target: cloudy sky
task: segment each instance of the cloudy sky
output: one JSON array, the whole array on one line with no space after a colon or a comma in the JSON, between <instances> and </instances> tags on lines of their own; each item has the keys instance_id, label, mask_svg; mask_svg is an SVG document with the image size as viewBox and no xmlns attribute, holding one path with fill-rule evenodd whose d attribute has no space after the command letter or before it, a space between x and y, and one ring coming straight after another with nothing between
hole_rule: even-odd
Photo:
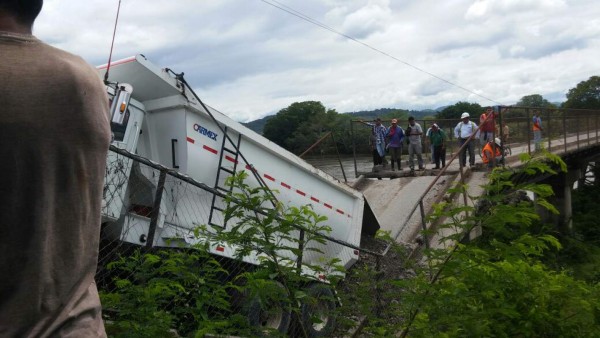
<instances>
[{"instance_id":1,"label":"cloudy sky","mask_svg":"<svg viewBox=\"0 0 600 338\"><path fill-rule=\"evenodd\" d=\"M427 109L467 101L484 105L513 104L525 95L540 94L550 101L564 101L566 92L580 82L600 73L600 4L595 0L247 0L122 0L113 56L115 60L141 53L158 66L185 72L186 78L204 101L238 121L246 122L272 114L294 102L316 100L340 113L381 108ZM34 35L51 44L80 55L93 65L105 64L108 58L118 0L45 0L45 6L34 28Z\"/></svg>"}]
</instances>

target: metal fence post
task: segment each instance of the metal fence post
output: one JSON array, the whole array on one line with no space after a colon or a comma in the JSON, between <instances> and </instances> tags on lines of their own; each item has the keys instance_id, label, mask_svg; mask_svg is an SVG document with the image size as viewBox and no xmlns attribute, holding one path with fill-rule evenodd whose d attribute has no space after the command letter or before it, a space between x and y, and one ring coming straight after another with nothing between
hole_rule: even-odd
<instances>
[{"instance_id":1,"label":"metal fence post","mask_svg":"<svg viewBox=\"0 0 600 338\"><path fill-rule=\"evenodd\" d=\"M566 121L566 117L567 111L563 111L563 129L564 147L564 151L566 154L567 150L567 132Z\"/></svg>"},{"instance_id":2,"label":"metal fence post","mask_svg":"<svg viewBox=\"0 0 600 338\"><path fill-rule=\"evenodd\" d=\"M333 132L330 132L331 138L335 148L338 160L342 174L344 178L344 182L346 182L347 184L348 181L346 177L345 171L341 160L340 154L338 149L337 144L335 140ZM355 169L356 171L356 168ZM356 174L355 175L356 177Z\"/></svg>"},{"instance_id":3,"label":"metal fence post","mask_svg":"<svg viewBox=\"0 0 600 338\"><path fill-rule=\"evenodd\" d=\"M166 178L167 170L161 170L160 173L155 195L153 207L150 218L150 222L149 229L147 237L146 248L149 249L153 247L157 223L160 215L160 207Z\"/></svg>"},{"instance_id":4,"label":"metal fence post","mask_svg":"<svg viewBox=\"0 0 600 338\"><path fill-rule=\"evenodd\" d=\"M576 113L575 117L576 127L576 134L577 146L577 150L579 150L580 146L580 138L579 133L580 135L579 122L579 117L577 113L578 112L574 112Z\"/></svg>"},{"instance_id":5,"label":"metal fence post","mask_svg":"<svg viewBox=\"0 0 600 338\"><path fill-rule=\"evenodd\" d=\"M548 151L551 152L551 146L552 132L550 114L550 110L546 108L545 108L547 119L546 118L547 123L547 127L548 147Z\"/></svg>"},{"instance_id":6,"label":"metal fence post","mask_svg":"<svg viewBox=\"0 0 600 338\"><path fill-rule=\"evenodd\" d=\"M595 112L597 113L593 115L596 117L595 123L596 122L595 128L593 129L596 129L596 143L598 143L598 111Z\"/></svg>"},{"instance_id":7,"label":"metal fence post","mask_svg":"<svg viewBox=\"0 0 600 338\"><path fill-rule=\"evenodd\" d=\"M589 117L586 113L586 121L587 129L587 133L588 147L591 143L590 136L590 127L591 123L589 121Z\"/></svg>"},{"instance_id":8,"label":"metal fence post","mask_svg":"<svg viewBox=\"0 0 600 338\"><path fill-rule=\"evenodd\" d=\"M356 155L356 149L354 133L354 129L353 127L354 123L351 119L350 122L350 130L352 146L353 156L354 165L355 173L355 178L359 177L358 176L357 164Z\"/></svg>"},{"instance_id":9,"label":"metal fence post","mask_svg":"<svg viewBox=\"0 0 600 338\"><path fill-rule=\"evenodd\" d=\"M527 129L526 136L527 134L527 141L528 153L531 154L531 136L532 132L531 125L531 117L529 112L529 108L526 108Z\"/></svg>"}]
</instances>

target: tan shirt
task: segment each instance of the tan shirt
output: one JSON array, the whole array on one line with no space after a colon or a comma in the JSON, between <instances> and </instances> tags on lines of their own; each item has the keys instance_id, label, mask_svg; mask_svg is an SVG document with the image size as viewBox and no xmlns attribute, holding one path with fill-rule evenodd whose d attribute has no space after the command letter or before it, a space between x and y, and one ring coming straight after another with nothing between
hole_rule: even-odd
<instances>
[{"instance_id":1,"label":"tan shirt","mask_svg":"<svg viewBox=\"0 0 600 338\"><path fill-rule=\"evenodd\" d=\"M101 81L95 71L80 58L45 44L31 36L0 32L0 178L0 337L105 337L101 316L101 308L94 280L97 263L102 192L107 152L110 140L110 130L107 96Z\"/></svg>"}]
</instances>

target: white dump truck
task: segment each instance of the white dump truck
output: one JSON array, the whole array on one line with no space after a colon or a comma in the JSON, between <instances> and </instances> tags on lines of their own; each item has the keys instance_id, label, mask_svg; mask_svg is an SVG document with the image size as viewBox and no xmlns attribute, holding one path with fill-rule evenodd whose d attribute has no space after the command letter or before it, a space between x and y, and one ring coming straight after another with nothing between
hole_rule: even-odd
<instances>
[{"instance_id":1,"label":"white dump truck","mask_svg":"<svg viewBox=\"0 0 600 338\"><path fill-rule=\"evenodd\" d=\"M114 136L112 145L162 165L215 189L226 192L225 179L237 171L244 170L250 174L247 183L253 186L264 185L274 191L277 199L286 206L311 205L315 212L328 218L326 223L332 230L329 236L339 241L359 246L365 206L363 195L223 114L204 105L177 75L167 69L158 68L140 55L96 68L102 78L109 68L109 80L113 85L107 87L112 98L112 129ZM209 229L228 228L223 219L224 200L213 193L193 187L172 176L162 177L157 170L111 151L108 158L102 215L104 237L141 246L164 247L193 245L199 240L193 230L202 224ZM301 258L302 264L317 264L324 258L336 258L347 268L357 261L359 253L357 249L327 240L326 244L310 244L318 247L322 253L306 249ZM209 249L215 255L234 259L235 246L215 245ZM248 264L257 264L257 256L250 255L242 259ZM158 187L164 187L160 200L155 198ZM310 278L326 280L327 276L321 274Z\"/></svg>"}]
</instances>

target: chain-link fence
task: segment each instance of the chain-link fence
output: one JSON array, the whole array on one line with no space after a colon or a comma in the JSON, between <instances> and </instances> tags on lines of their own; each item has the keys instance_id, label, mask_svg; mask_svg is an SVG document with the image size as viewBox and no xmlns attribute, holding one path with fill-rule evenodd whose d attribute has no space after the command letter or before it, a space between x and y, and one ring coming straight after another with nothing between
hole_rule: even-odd
<instances>
[{"instance_id":1,"label":"chain-link fence","mask_svg":"<svg viewBox=\"0 0 600 338\"><path fill-rule=\"evenodd\" d=\"M350 266L357 261L360 253L375 271L381 255L334 238L325 221L308 207L288 208L277 204L268 191L245 184L254 177L234 176L225 184L230 190L212 188L187 176L111 145L105 179L102 231L97 280L102 299L107 330L111 336L156 336L168 331L183 336L197 333L254 336L258 334L298 336L328 336L334 334L336 322L340 301L336 291Z\"/></svg>"}]
</instances>

